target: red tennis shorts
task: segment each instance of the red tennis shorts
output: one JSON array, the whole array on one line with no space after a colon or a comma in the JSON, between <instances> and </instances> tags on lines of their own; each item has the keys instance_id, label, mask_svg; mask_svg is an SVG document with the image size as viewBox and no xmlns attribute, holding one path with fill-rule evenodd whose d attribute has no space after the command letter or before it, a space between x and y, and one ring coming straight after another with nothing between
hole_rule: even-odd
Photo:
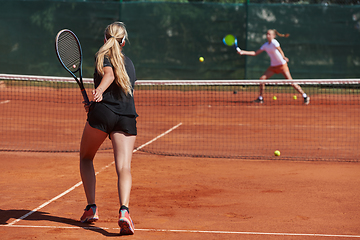
<instances>
[{"instance_id":1,"label":"red tennis shorts","mask_svg":"<svg viewBox=\"0 0 360 240\"><path fill-rule=\"evenodd\" d=\"M274 72L276 74L284 73L286 72L290 72L288 66L286 62L285 64L276 66L271 66L266 70L269 71Z\"/></svg>"}]
</instances>

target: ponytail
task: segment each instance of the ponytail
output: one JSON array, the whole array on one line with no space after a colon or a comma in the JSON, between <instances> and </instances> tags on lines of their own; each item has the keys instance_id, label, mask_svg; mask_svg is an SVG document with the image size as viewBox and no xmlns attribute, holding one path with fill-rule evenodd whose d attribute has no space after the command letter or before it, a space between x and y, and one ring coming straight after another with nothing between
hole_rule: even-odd
<instances>
[{"instance_id":1,"label":"ponytail","mask_svg":"<svg viewBox=\"0 0 360 240\"><path fill-rule=\"evenodd\" d=\"M277 36L282 37L288 37L291 35L287 33L286 34L282 34L277 31L276 29L273 29L274 32Z\"/></svg>"},{"instance_id":2,"label":"ponytail","mask_svg":"<svg viewBox=\"0 0 360 240\"><path fill-rule=\"evenodd\" d=\"M113 67L115 79L116 84L127 94L132 95L132 89L130 79L127 73L125 66L125 57L123 53L121 48L125 43L125 39L127 39L127 34L124 23L119 22L115 22L107 27L105 31L105 39L106 41L96 54L96 68L99 74L104 75L103 64L105 56L108 57Z\"/></svg>"}]
</instances>

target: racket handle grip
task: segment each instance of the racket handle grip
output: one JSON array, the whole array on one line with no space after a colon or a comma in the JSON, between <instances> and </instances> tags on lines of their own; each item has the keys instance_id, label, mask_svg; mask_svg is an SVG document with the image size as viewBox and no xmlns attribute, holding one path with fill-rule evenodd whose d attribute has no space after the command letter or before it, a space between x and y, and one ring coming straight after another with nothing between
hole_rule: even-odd
<instances>
[{"instance_id":1,"label":"racket handle grip","mask_svg":"<svg viewBox=\"0 0 360 240\"><path fill-rule=\"evenodd\" d=\"M239 52L240 54L241 50L239 47L238 47L236 47L237 52Z\"/></svg>"},{"instance_id":2,"label":"racket handle grip","mask_svg":"<svg viewBox=\"0 0 360 240\"><path fill-rule=\"evenodd\" d=\"M87 105L91 103L90 102L85 89L82 89L81 92L83 96L83 98L85 102Z\"/></svg>"}]
</instances>

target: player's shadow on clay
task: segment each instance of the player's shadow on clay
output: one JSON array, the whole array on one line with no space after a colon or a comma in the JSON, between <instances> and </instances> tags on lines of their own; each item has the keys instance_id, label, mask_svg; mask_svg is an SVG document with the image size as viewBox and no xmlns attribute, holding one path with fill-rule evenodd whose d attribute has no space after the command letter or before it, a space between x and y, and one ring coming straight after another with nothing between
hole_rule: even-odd
<instances>
[{"instance_id":1,"label":"player's shadow on clay","mask_svg":"<svg viewBox=\"0 0 360 240\"><path fill-rule=\"evenodd\" d=\"M46 221L55 222L59 223L66 224L99 233L105 236L110 237L117 237L121 235L118 233L111 233L104 229L99 227L97 227L91 224L82 223L73 219L61 217L53 216L46 212L37 211L25 218L24 220L29 221ZM4 210L0 209L0 225L6 225L13 221L13 220L18 219L28 213L32 210L16 209ZM16 226L16 224L13 225Z\"/></svg>"}]
</instances>

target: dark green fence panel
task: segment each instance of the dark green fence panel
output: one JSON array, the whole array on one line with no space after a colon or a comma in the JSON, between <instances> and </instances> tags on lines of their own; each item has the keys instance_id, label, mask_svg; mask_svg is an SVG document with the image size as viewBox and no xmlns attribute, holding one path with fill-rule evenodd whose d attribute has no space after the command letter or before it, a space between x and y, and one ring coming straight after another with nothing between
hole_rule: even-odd
<instances>
[{"instance_id":1,"label":"dark green fence panel","mask_svg":"<svg viewBox=\"0 0 360 240\"><path fill-rule=\"evenodd\" d=\"M337 78L358 77L360 73L360 30L359 26L360 6L291 5L281 4L251 4L183 3L129 2L85 2L0 0L1 11L0 18L0 73L68 76L59 64L54 51L54 39L57 32L66 27L76 33L82 44L84 56L84 77L92 77L94 65L94 55L103 42L103 30L109 24L115 21L122 21L126 23L129 32L130 44L125 45L125 53L134 61L139 79L258 79L269 65L269 57L264 53L257 57L246 57L237 55L234 49L223 45L222 38L227 34L232 33L238 37L240 46L249 50L256 50L266 41L265 36L266 30L272 28L292 35L288 38L279 38L282 48L289 59L290 70L294 78ZM198 60L201 55L206 59L202 64Z\"/></svg>"}]
</instances>

